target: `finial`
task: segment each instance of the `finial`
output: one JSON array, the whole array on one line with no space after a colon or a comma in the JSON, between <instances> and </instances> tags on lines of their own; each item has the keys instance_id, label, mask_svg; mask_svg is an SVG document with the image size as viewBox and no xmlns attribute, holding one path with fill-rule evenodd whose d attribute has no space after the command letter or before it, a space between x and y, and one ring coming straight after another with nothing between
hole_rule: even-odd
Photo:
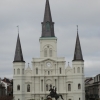
<instances>
[{"instance_id":1,"label":"finial","mask_svg":"<svg viewBox=\"0 0 100 100\"><path fill-rule=\"evenodd\" d=\"M78 24L77 26L77 34L78 32Z\"/></svg>"},{"instance_id":2,"label":"finial","mask_svg":"<svg viewBox=\"0 0 100 100\"><path fill-rule=\"evenodd\" d=\"M28 62L28 66L29 68L29 64Z\"/></svg>"},{"instance_id":3,"label":"finial","mask_svg":"<svg viewBox=\"0 0 100 100\"><path fill-rule=\"evenodd\" d=\"M68 65L69 67L69 63L68 61Z\"/></svg>"},{"instance_id":4,"label":"finial","mask_svg":"<svg viewBox=\"0 0 100 100\"><path fill-rule=\"evenodd\" d=\"M19 25L17 26L18 30L18 35L19 33Z\"/></svg>"}]
</instances>

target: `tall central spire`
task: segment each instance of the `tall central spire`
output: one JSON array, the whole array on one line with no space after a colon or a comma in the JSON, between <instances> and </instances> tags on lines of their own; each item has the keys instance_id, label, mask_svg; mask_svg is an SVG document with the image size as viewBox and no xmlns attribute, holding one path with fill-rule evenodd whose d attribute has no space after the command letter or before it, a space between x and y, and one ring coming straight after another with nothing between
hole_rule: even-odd
<instances>
[{"instance_id":1,"label":"tall central spire","mask_svg":"<svg viewBox=\"0 0 100 100\"><path fill-rule=\"evenodd\" d=\"M50 9L49 0L46 0L45 11L44 15L44 19L42 23L42 36L40 37L55 37L54 32L54 22L52 22L52 18Z\"/></svg>"},{"instance_id":2,"label":"tall central spire","mask_svg":"<svg viewBox=\"0 0 100 100\"><path fill-rule=\"evenodd\" d=\"M46 0L45 10L44 17L44 22L48 22L46 21L52 22L52 18L50 9L49 0Z\"/></svg>"}]
</instances>

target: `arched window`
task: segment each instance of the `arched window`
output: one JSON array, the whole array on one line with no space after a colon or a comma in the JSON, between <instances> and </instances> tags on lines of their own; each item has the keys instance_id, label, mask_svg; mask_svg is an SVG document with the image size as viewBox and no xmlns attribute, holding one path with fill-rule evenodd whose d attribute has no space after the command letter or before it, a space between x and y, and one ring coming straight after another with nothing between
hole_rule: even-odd
<instances>
[{"instance_id":1,"label":"arched window","mask_svg":"<svg viewBox=\"0 0 100 100\"><path fill-rule=\"evenodd\" d=\"M59 72L61 75L62 72L61 68L59 68Z\"/></svg>"},{"instance_id":2,"label":"arched window","mask_svg":"<svg viewBox=\"0 0 100 100\"><path fill-rule=\"evenodd\" d=\"M38 74L38 68L36 68L36 74Z\"/></svg>"},{"instance_id":3,"label":"arched window","mask_svg":"<svg viewBox=\"0 0 100 100\"><path fill-rule=\"evenodd\" d=\"M52 49L49 49L49 56L52 57Z\"/></svg>"},{"instance_id":4,"label":"arched window","mask_svg":"<svg viewBox=\"0 0 100 100\"><path fill-rule=\"evenodd\" d=\"M44 52L44 57L47 57L47 49L45 47Z\"/></svg>"},{"instance_id":5,"label":"arched window","mask_svg":"<svg viewBox=\"0 0 100 100\"><path fill-rule=\"evenodd\" d=\"M20 85L17 85L17 90L20 90Z\"/></svg>"},{"instance_id":6,"label":"arched window","mask_svg":"<svg viewBox=\"0 0 100 100\"><path fill-rule=\"evenodd\" d=\"M56 78L55 80L55 88L56 86Z\"/></svg>"},{"instance_id":7,"label":"arched window","mask_svg":"<svg viewBox=\"0 0 100 100\"><path fill-rule=\"evenodd\" d=\"M46 91L48 91L48 84L46 84Z\"/></svg>"},{"instance_id":8,"label":"arched window","mask_svg":"<svg viewBox=\"0 0 100 100\"><path fill-rule=\"evenodd\" d=\"M99 74L98 76L98 82L99 80Z\"/></svg>"},{"instance_id":9,"label":"arched window","mask_svg":"<svg viewBox=\"0 0 100 100\"><path fill-rule=\"evenodd\" d=\"M50 31L50 22L46 22L46 30L49 31Z\"/></svg>"},{"instance_id":10,"label":"arched window","mask_svg":"<svg viewBox=\"0 0 100 100\"><path fill-rule=\"evenodd\" d=\"M50 75L50 71L48 71L48 75Z\"/></svg>"},{"instance_id":11,"label":"arched window","mask_svg":"<svg viewBox=\"0 0 100 100\"><path fill-rule=\"evenodd\" d=\"M20 100L19 98L18 100Z\"/></svg>"},{"instance_id":12,"label":"arched window","mask_svg":"<svg viewBox=\"0 0 100 100\"><path fill-rule=\"evenodd\" d=\"M71 84L68 84L68 91L71 91Z\"/></svg>"},{"instance_id":13,"label":"arched window","mask_svg":"<svg viewBox=\"0 0 100 100\"><path fill-rule=\"evenodd\" d=\"M95 91L93 87L93 89L93 94Z\"/></svg>"},{"instance_id":14,"label":"arched window","mask_svg":"<svg viewBox=\"0 0 100 100\"><path fill-rule=\"evenodd\" d=\"M14 75L15 73L15 68L14 70Z\"/></svg>"},{"instance_id":15,"label":"arched window","mask_svg":"<svg viewBox=\"0 0 100 100\"><path fill-rule=\"evenodd\" d=\"M80 98L78 99L80 100Z\"/></svg>"},{"instance_id":16,"label":"arched window","mask_svg":"<svg viewBox=\"0 0 100 100\"><path fill-rule=\"evenodd\" d=\"M80 73L80 67L77 68L77 73Z\"/></svg>"},{"instance_id":17,"label":"arched window","mask_svg":"<svg viewBox=\"0 0 100 100\"><path fill-rule=\"evenodd\" d=\"M20 74L20 69L18 67L17 72L17 74Z\"/></svg>"},{"instance_id":18,"label":"arched window","mask_svg":"<svg viewBox=\"0 0 100 100\"><path fill-rule=\"evenodd\" d=\"M78 89L81 89L81 84L78 84Z\"/></svg>"},{"instance_id":19,"label":"arched window","mask_svg":"<svg viewBox=\"0 0 100 100\"><path fill-rule=\"evenodd\" d=\"M52 87L52 84L50 84L50 87Z\"/></svg>"},{"instance_id":20,"label":"arched window","mask_svg":"<svg viewBox=\"0 0 100 100\"><path fill-rule=\"evenodd\" d=\"M27 92L30 92L30 85L28 83L27 88Z\"/></svg>"},{"instance_id":21,"label":"arched window","mask_svg":"<svg viewBox=\"0 0 100 100\"><path fill-rule=\"evenodd\" d=\"M22 69L22 74L24 74L24 69Z\"/></svg>"},{"instance_id":22,"label":"arched window","mask_svg":"<svg viewBox=\"0 0 100 100\"><path fill-rule=\"evenodd\" d=\"M75 66L74 68L74 74L75 72Z\"/></svg>"},{"instance_id":23,"label":"arched window","mask_svg":"<svg viewBox=\"0 0 100 100\"><path fill-rule=\"evenodd\" d=\"M82 73L84 73L84 70L82 66Z\"/></svg>"},{"instance_id":24,"label":"arched window","mask_svg":"<svg viewBox=\"0 0 100 100\"><path fill-rule=\"evenodd\" d=\"M43 100L43 97L40 99Z\"/></svg>"},{"instance_id":25,"label":"arched window","mask_svg":"<svg viewBox=\"0 0 100 100\"><path fill-rule=\"evenodd\" d=\"M41 91L43 91L43 80L41 80Z\"/></svg>"},{"instance_id":26,"label":"arched window","mask_svg":"<svg viewBox=\"0 0 100 100\"><path fill-rule=\"evenodd\" d=\"M41 73L42 75L44 70L43 69L43 65L41 63Z\"/></svg>"},{"instance_id":27,"label":"arched window","mask_svg":"<svg viewBox=\"0 0 100 100\"><path fill-rule=\"evenodd\" d=\"M48 84L48 90L54 87L52 85L51 83L49 86Z\"/></svg>"},{"instance_id":28,"label":"arched window","mask_svg":"<svg viewBox=\"0 0 100 100\"><path fill-rule=\"evenodd\" d=\"M100 79L100 74L99 76L99 81Z\"/></svg>"}]
</instances>

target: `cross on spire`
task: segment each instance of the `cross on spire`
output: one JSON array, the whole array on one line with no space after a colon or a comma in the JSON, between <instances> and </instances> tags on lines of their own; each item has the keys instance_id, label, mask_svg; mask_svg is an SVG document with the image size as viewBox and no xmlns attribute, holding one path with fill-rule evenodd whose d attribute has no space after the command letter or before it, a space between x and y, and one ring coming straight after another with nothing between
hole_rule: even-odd
<instances>
[{"instance_id":1,"label":"cross on spire","mask_svg":"<svg viewBox=\"0 0 100 100\"><path fill-rule=\"evenodd\" d=\"M77 34L78 32L78 24L77 26Z\"/></svg>"},{"instance_id":2,"label":"cross on spire","mask_svg":"<svg viewBox=\"0 0 100 100\"><path fill-rule=\"evenodd\" d=\"M69 67L69 63L68 61L68 65Z\"/></svg>"},{"instance_id":3,"label":"cross on spire","mask_svg":"<svg viewBox=\"0 0 100 100\"><path fill-rule=\"evenodd\" d=\"M19 33L19 24L17 27L18 31L18 35Z\"/></svg>"},{"instance_id":4,"label":"cross on spire","mask_svg":"<svg viewBox=\"0 0 100 100\"><path fill-rule=\"evenodd\" d=\"M29 68L29 64L28 62L28 66Z\"/></svg>"}]
</instances>

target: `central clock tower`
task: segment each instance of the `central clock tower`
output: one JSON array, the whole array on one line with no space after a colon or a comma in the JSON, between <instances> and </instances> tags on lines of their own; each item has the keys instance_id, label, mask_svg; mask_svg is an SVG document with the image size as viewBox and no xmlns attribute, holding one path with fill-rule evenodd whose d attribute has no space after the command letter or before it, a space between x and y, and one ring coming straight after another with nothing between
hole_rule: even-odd
<instances>
[{"instance_id":1,"label":"central clock tower","mask_svg":"<svg viewBox=\"0 0 100 100\"><path fill-rule=\"evenodd\" d=\"M44 58L43 57L45 58L50 57L57 57L57 38L55 37L40 37L39 42L40 40L40 57Z\"/></svg>"},{"instance_id":2,"label":"central clock tower","mask_svg":"<svg viewBox=\"0 0 100 100\"><path fill-rule=\"evenodd\" d=\"M65 87L64 78L61 76L65 75L65 58L63 57L57 57L57 37L55 37L54 30L54 22L52 22L52 18L49 4L49 0L46 0L45 10L44 15L44 19L42 23L42 33L40 39L39 37L40 47L40 58L33 58L32 62L33 66L33 76L36 76L33 78L34 82L38 81L39 83L32 83L35 84L35 87L33 87L35 92L40 91L41 96L44 98L44 93L45 95L49 94L50 85L55 86L57 87L57 91L58 93L65 92L64 87ZM62 81L64 86L62 89ZM62 77L57 77L60 76ZM38 84L40 83L40 85ZM43 92L43 96L42 94Z\"/></svg>"},{"instance_id":3,"label":"central clock tower","mask_svg":"<svg viewBox=\"0 0 100 100\"><path fill-rule=\"evenodd\" d=\"M52 22L52 18L49 4L49 1L47 0L45 7L44 19L42 23L42 34L39 40L40 42L40 57L57 57L57 38L55 37L54 30L54 22Z\"/></svg>"}]
</instances>

